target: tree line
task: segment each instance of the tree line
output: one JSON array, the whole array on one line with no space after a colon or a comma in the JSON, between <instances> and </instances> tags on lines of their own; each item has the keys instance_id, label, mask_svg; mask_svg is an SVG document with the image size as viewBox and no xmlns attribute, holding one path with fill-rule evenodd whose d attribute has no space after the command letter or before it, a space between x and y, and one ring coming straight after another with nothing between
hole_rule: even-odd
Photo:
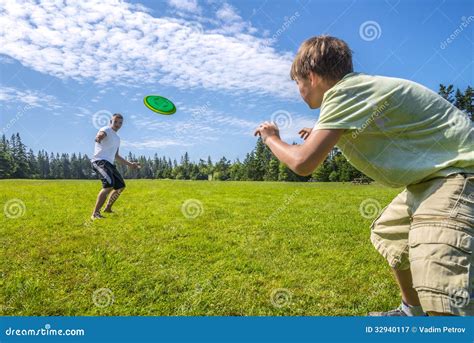
<instances>
[{"instance_id":1,"label":"tree line","mask_svg":"<svg viewBox=\"0 0 474 343\"><path fill-rule=\"evenodd\" d=\"M139 156L129 153L127 159L133 161L138 161L142 167L138 170L129 169L121 165L116 166L125 178L148 179L212 180L224 180L273 181L308 181L311 176L303 177L296 174L283 164L278 161L261 139L258 139L255 147L242 161L238 160L232 161L224 157L214 163L209 156L206 160L201 159L197 162L191 161L187 152L178 160L172 160L168 157L155 155L153 157ZM7 140L4 134L0 141L0 178L35 179L93 179L98 178L91 167L90 157L86 154L49 153L41 149L37 154L23 144L20 134L16 133ZM321 167L313 174L313 178L318 181L348 181L355 177L361 177L361 173L354 169L337 149L333 150Z\"/></svg>"},{"instance_id":2,"label":"tree line","mask_svg":"<svg viewBox=\"0 0 474 343\"><path fill-rule=\"evenodd\" d=\"M142 168L138 170L128 169L121 165L117 165L124 178L151 179L208 180L261 181L335 181L340 182L351 181L355 179L369 179L364 174L352 167L338 149L334 148L321 165L309 176L299 176L279 161L259 138L255 147L251 152L247 153L243 161L238 160L232 161L224 157L214 163L209 156L206 160L201 159L197 162L191 161L187 152L178 160L172 160L168 157L155 154L153 157L137 156L129 153L127 159L140 162ZM0 178L67 179L93 179L97 178L91 167L89 156L85 154L49 153L41 149L37 154L23 144L19 132L7 139L4 134L0 141ZM439 94L465 112L474 120L473 105L473 90L470 86L462 93L458 88L455 92L452 85L446 86L440 84Z\"/></svg>"}]
</instances>

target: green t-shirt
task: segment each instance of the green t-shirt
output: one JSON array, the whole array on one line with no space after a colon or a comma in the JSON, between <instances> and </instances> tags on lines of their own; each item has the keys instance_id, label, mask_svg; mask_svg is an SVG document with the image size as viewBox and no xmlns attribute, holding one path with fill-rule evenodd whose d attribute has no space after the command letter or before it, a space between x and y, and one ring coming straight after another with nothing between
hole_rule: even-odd
<instances>
[{"instance_id":1,"label":"green t-shirt","mask_svg":"<svg viewBox=\"0 0 474 343\"><path fill-rule=\"evenodd\" d=\"M412 81L396 78L368 75L360 73L349 73L324 94L319 118L314 129L346 129L337 146L353 166L380 183L393 187L399 187L421 182L436 177L441 177L460 172L474 173L474 125L465 113L434 92L423 86Z\"/></svg>"}]
</instances>

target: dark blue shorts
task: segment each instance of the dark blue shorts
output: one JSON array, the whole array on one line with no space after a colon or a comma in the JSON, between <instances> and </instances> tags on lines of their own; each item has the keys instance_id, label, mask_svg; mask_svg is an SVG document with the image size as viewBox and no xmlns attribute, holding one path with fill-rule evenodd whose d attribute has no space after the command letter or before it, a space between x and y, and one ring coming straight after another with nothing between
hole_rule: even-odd
<instances>
[{"instance_id":1,"label":"dark blue shorts","mask_svg":"<svg viewBox=\"0 0 474 343\"><path fill-rule=\"evenodd\" d=\"M101 181L104 188L108 188L112 187L114 189L120 189L125 187L125 183L123 178L115 166L111 163L105 160L100 160L92 162L92 166L95 171L98 175Z\"/></svg>"}]
</instances>

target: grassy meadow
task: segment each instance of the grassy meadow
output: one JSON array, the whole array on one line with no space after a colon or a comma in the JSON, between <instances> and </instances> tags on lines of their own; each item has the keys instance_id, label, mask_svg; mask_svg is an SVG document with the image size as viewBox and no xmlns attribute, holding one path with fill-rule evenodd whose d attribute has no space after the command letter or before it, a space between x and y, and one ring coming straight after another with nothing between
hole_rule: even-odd
<instances>
[{"instance_id":1,"label":"grassy meadow","mask_svg":"<svg viewBox=\"0 0 474 343\"><path fill-rule=\"evenodd\" d=\"M361 215L360 204L370 199L384 208L398 192L375 184L367 186L337 183L218 182L162 180L127 180L127 188L115 205L115 213L102 220L91 222L89 218L100 186L100 181L84 181L2 180L0 184L0 202L3 212L0 218L1 273L0 290L1 315L305 315L364 315L371 310L386 310L399 304L399 293L386 263L372 246L369 239L371 218Z\"/></svg>"}]
</instances>

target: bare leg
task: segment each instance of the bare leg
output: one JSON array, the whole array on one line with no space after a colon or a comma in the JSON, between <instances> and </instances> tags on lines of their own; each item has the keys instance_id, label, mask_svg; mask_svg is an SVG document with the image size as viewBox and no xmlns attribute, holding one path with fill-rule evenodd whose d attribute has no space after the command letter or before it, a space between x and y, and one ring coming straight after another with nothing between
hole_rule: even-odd
<instances>
[{"instance_id":1,"label":"bare leg","mask_svg":"<svg viewBox=\"0 0 474 343\"><path fill-rule=\"evenodd\" d=\"M401 291L403 301L407 304L413 306L419 306L420 302L416 291L413 287L411 271L410 269L404 270L399 270L392 268L392 271L398 283L399 287Z\"/></svg>"},{"instance_id":2,"label":"bare leg","mask_svg":"<svg viewBox=\"0 0 474 343\"><path fill-rule=\"evenodd\" d=\"M113 205L120 195L124 188L120 188L122 189L119 189L112 191L109 197L108 202L105 209L104 208L104 212L112 212L111 209Z\"/></svg>"},{"instance_id":3,"label":"bare leg","mask_svg":"<svg viewBox=\"0 0 474 343\"><path fill-rule=\"evenodd\" d=\"M94 210L92 215L100 214L100 211L107 198L108 194L111 192L112 188L103 188L99 193L97 197L97 198Z\"/></svg>"},{"instance_id":4,"label":"bare leg","mask_svg":"<svg viewBox=\"0 0 474 343\"><path fill-rule=\"evenodd\" d=\"M412 286L412 277L410 269L406 270L398 270L391 268L394 274L397 281L402 294L403 301L408 304L412 306L420 306L420 302L416 290ZM454 316L449 313L444 313L429 311L426 313L430 316Z\"/></svg>"}]
</instances>

